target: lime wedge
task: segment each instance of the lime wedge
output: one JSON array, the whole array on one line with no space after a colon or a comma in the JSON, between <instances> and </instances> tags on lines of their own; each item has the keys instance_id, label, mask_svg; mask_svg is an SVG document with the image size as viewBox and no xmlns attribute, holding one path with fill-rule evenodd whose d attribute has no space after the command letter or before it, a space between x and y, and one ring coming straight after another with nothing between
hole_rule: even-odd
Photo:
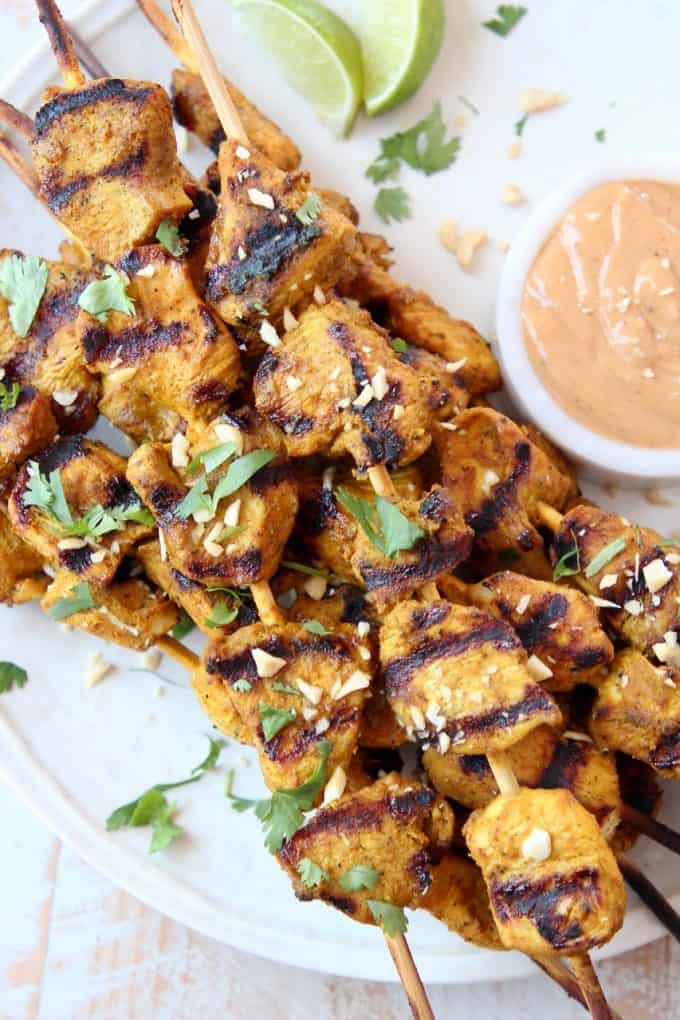
<instances>
[{"instance_id":1,"label":"lime wedge","mask_svg":"<svg viewBox=\"0 0 680 1020\"><path fill-rule=\"evenodd\" d=\"M364 66L364 98L367 112L371 117L392 108L410 97L419 89L430 70L439 51L444 34L445 16L444 0L363 0L360 34Z\"/></svg>"},{"instance_id":2,"label":"lime wedge","mask_svg":"<svg viewBox=\"0 0 680 1020\"><path fill-rule=\"evenodd\" d=\"M245 29L276 62L289 83L311 103L320 119L330 126L337 135L343 136L349 133L362 99L363 81L361 49L358 39L342 19L315 0L231 0Z\"/></svg>"}]
</instances>

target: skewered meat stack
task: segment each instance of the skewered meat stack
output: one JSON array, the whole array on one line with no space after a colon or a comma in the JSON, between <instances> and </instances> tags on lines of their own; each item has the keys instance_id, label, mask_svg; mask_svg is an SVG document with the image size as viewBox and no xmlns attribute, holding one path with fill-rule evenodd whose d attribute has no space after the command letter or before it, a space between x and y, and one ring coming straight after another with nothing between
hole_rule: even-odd
<instances>
[{"instance_id":1,"label":"skewered meat stack","mask_svg":"<svg viewBox=\"0 0 680 1020\"><path fill-rule=\"evenodd\" d=\"M44 608L56 616L70 602L69 622L134 649L155 642L193 662L164 638L182 608L213 638L192 678L196 692L216 726L257 749L266 783L274 793L295 792L314 816L270 843L303 899L318 896L361 921L382 924L391 907L423 907L480 945L520 948L579 992L555 953L570 957L590 1008L606 1008L584 953L610 938L623 919L623 886L613 851L624 848L625 793L611 751L621 750L669 775L677 774L674 729L657 711L661 701L674 720L676 563L652 532L630 528L620 549L618 523L591 506L571 509L578 493L569 467L543 437L488 408L466 405L499 385L498 368L479 335L391 277L383 239L358 232L350 203L292 173L297 151L243 99L236 100L248 137L208 69L209 90L235 130L219 147L218 207L204 273L199 246L183 253L182 238L202 193L176 159L168 100L158 85L107 78L85 84L57 9L41 4L67 87L51 91L35 122L34 161L43 199L78 244L76 262L45 265L47 288L23 337L12 325L10 301L0 303L6 410L0 416L0 475L10 502L0 515L8 552L0 565L0 594L11 603L43 595ZM193 128L214 141L216 117L195 77L196 59L175 33L191 73L176 82L175 107ZM540 530L548 524L566 534L555 542L554 561L564 561L567 539L582 541L579 587L555 584ZM614 540L623 585L641 611L623 616L621 600L602 593L603 571L587 568ZM141 445L127 462L102 444L83 437L98 409ZM390 769L390 749L406 741L420 745L425 775L408 779ZM90 285L112 280L122 298L100 309L80 299ZM597 746L584 742L581 694L588 687L596 691L590 727ZM288 542L311 566L309 575L280 568ZM392 938L389 946L405 969L405 942ZM629 722L642 706L646 722L643 736ZM94 213L99 202L112 212L111 223ZM450 573L464 562L470 584ZM375 779L375 754L388 773ZM90 151L104 133L93 168Z\"/></svg>"}]
</instances>

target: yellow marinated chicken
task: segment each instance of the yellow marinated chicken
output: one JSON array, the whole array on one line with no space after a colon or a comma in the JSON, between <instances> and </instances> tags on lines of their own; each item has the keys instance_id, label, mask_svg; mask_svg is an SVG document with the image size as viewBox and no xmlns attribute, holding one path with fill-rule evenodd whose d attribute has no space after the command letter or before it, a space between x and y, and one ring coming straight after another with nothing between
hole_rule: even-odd
<instances>
[{"instance_id":1,"label":"yellow marinated chicken","mask_svg":"<svg viewBox=\"0 0 680 1020\"><path fill-rule=\"evenodd\" d=\"M665 666L655 666L635 649L625 649L616 656L607 680L599 687L590 722L590 733L600 747L622 752L645 763L667 778L680 778L680 670Z\"/></svg>"},{"instance_id":2,"label":"yellow marinated chicken","mask_svg":"<svg viewBox=\"0 0 680 1020\"><path fill-rule=\"evenodd\" d=\"M278 431L247 407L238 413L223 416L206 427L190 450L173 442L173 450L159 443L146 444L135 450L128 463L128 479L154 517L171 566L185 576L208 586L245 586L270 578L275 572L295 519L297 508L297 486ZM194 473L188 472L191 458L198 461Z\"/></svg>"},{"instance_id":3,"label":"yellow marinated chicken","mask_svg":"<svg viewBox=\"0 0 680 1020\"><path fill-rule=\"evenodd\" d=\"M386 333L373 323L368 314L336 299L319 306L313 304L301 315L298 324L286 334L282 344L265 353L252 383L257 409L283 430L288 453L295 458L321 452L333 459L348 453L362 471L375 465L404 466L416 460L430 446L432 410L428 402L430 390L428 380L398 358Z\"/></svg>"},{"instance_id":4,"label":"yellow marinated chicken","mask_svg":"<svg viewBox=\"0 0 680 1020\"><path fill-rule=\"evenodd\" d=\"M17 536L12 527L5 508L0 504L0 602L10 606L23 603L41 597L49 583L49 578L43 569L43 560L34 551L32 547Z\"/></svg>"},{"instance_id":5,"label":"yellow marinated chicken","mask_svg":"<svg viewBox=\"0 0 680 1020\"><path fill-rule=\"evenodd\" d=\"M40 261L47 270L46 286L35 316L25 337L19 337L13 328L9 313L9 302L0 295L0 368L4 382L31 385L48 399L62 435L85 432L93 426L98 415L100 382L85 366L75 324L78 312L78 296L95 277L92 272L60 262ZM26 257L19 252L0 250L0 268L6 260L17 259L24 263Z\"/></svg>"},{"instance_id":6,"label":"yellow marinated chicken","mask_svg":"<svg viewBox=\"0 0 680 1020\"><path fill-rule=\"evenodd\" d=\"M441 459L444 483L452 500L474 531L484 573L490 573L511 556L514 569L538 578L550 579L552 574L544 549L544 542L536 527L538 521L537 502L542 501L561 509L574 490L573 476L564 474L526 434L521 427L491 408L471 408L458 415L453 431L442 426L435 427L433 434Z\"/></svg>"},{"instance_id":7,"label":"yellow marinated chicken","mask_svg":"<svg viewBox=\"0 0 680 1020\"><path fill-rule=\"evenodd\" d=\"M232 698L219 677L208 673L205 664L201 663L192 675L191 681L193 690L202 708L214 726L229 738L247 746L255 745L255 739L247 724L243 722L232 702Z\"/></svg>"},{"instance_id":8,"label":"yellow marinated chicken","mask_svg":"<svg viewBox=\"0 0 680 1020\"><path fill-rule=\"evenodd\" d=\"M538 657L547 674L543 685L550 691L569 691L579 684L597 685L606 674L608 665L614 657L613 645L601 627L597 610L590 600L579 592L562 585L538 580L509 571L493 575L469 589L470 601L484 611L507 621L514 629L529 654Z\"/></svg>"},{"instance_id":9,"label":"yellow marinated chicken","mask_svg":"<svg viewBox=\"0 0 680 1020\"><path fill-rule=\"evenodd\" d=\"M304 173L284 173L254 148L229 140L220 147L219 164L221 182L219 207L207 262L206 298L224 321L234 326L245 325L260 329L260 341L275 344L286 306L294 313L312 300L312 296L333 287L354 245L356 231L353 224L328 203L310 190L309 177Z\"/></svg>"},{"instance_id":10,"label":"yellow marinated chicken","mask_svg":"<svg viewBox=\"0 0 680 1020\"><path fill-rule=\"evenodd\" d=\"M500 795L485 808L474 812L465 825L464 832L471 855L482 870L500 937L504 947L537 956L552 952L569 955L586 952L608 942L622 925L625 908L625 887L614 856L593 816L566 790L522 790L515 795Z\"/></svg>"},{"instance_id":11,"label":"yellow marinated chicken","mask_svg":"<svg viewBox=\"0 0 680 1020\"><path fill-rule=\"evenodd\" d=\"M395 714L411 739L438 746L444 753L450 749L457 754L482 754L505 749L542 724L559 725L562 716L553 699L531 676L523 646L509 625L472 607L456 606L442 600L434 602L403 601L384 618L380 635L380 653L387 696Z\"/></svg>"},{"instance_id":12,"label":"yellow marinated chicken","mask_svg":"<svg viewBox=\"0 0 680 1020\"><path fill-rule=\"evenodd\" d=\"M225 134L211 100L200 76L184 69L176 69L172 72L171 95L175 117L182 126L195 135L216 154L225 138ZM227 81L228 90L248 137L256 149L263 153L271 162L284 171L294 170L300 163L300 153L294 143L252 103L242 93L231 81Z\"/></svg>"},{"instance_id":13,"label":"yellow marinated chicken","mask_svg":"<svg viewBox=\"0 0 680 1020\"><path fill-rule=\"evenodd\" d=\"M430 387L427 402L435 418L440 421L446 421L453 418L466 408L470 400L470 395L465 386L460 372L453 364L445 362L441 357L426 350L407 343L397 337L391 344L401 362L413 368L421 378L426 379Z\"/></svg>"},{"instance_id":14,"label":"yellow marinated chicken","mask_svg":"<svg viewBox=\"0 0 680 1020\"><path fill-rule=\"evenodd\" d=\"M195 429L221 411L238 380L240 362L238 349L229 332L211 313L195 292L187 263L174 257L163 247L153 245L128 252L116 266L130 279L125 291L133 304L129 314L119 311L110 312L103 323L87 311L81 311L78 322L80 342L85 361L90 371L103 374L103 391L100 408L112 423L140 442L151 440L169 441L178 430Z\"/></svg>"},{"instance_id":15,"label":"yellow marinated chicken","mask_svg":"<svg viewBox=\"0 0 680 1020\"><path fill-rule=\"evenodd\" d=\"M18 470L27 459L41 452L52 443L58 432L58 426L53 414L49 399L31 386L21 386L17 383L7 384L0 379L0 491L9 489L14 481Z\"/></svg>"},{"instance_id":16,"label":"yellow marinated chicken","mask_svg":"<svg viewBox=\"0 0 680 1020\"><path fill-rule=\"evenodd\" d=\"M680 628L678 601L680 594L680 551L664 543L660 535L652 529L635 526L623 517L589 505L573 507L565 516L554 541L553 558L575 571L572 578L587 594L596 598L609 627L627 644L647 654L660 654L660 662L671 661Z\"/></svg>"},{"instance_id":17,"label":"yellow marinated chicken","mask_svg":"<svg viewBox=\"0 0 680 1020\"><path fill-rule=\"evenodd\" d=\"M490 906L488 893L480 870L471 859L459 853L447 852L442 859L431 866L431 883L419 906L428 911L440 920L452 931L470 943L492 950L503 950L502 945Z\"/></svg>"},{"instance_id":18,"label":"yellow marinated chicken","mask_svg":"<svg viewBox=\"0 0 680 1020\"><path fill-rule=\"evenodd\" d=\"M332 747L327 764L329 777L338 769L346 769L355 751L363 707L372 680L359 653L354 629L341 624L328 634L315 634L301 625L289 623L273 626L256 623L227 636L217 636L204 652L203 661L207 675L219 680L256 745L264 778L270 789L287 789L299 786L309 778L318 761L320 739L330 740Z\"/></svg>"},{"instance_id":19,"label":"yellow marinated chicken","mask_svg":"<svg viewBox=\"0 0 680 1020\"><path fill-rule=\"evenodd\" d=\"M444 800L416 781L393 772L355 793L347 794L322 807L278 852L278 860L291 878L296 896L301 900L321 899L361 923L378 923L380 907L385 904L400 908L421 906L432 879L432 860L447 847L453 836L453 813ZM322 870L318 882L311 883L309 866L302 862L310 862Z\"/></svg>"},{"instance_id":20,"label":"yellow marinated chicken","mask_svg":"<svg viewBox=\"0 0 680 1020\"><path fill-rule=\"evenodd\" d=\"M193 207L185 188L185 175L178 158L169 97L160 86L151 82L102 77L73 90L51 88L45 93L44 102L36 114L32 152L43 202L69 232L101 260L112 262L129 248L152 241L161 222L166 218L176 225Z\"/></svg>"},{"instance_id":21,"label":"yellow marinated chicken","mask_svg":"<svg viewBox=\"0 0 680 1020\"><path fill-rule=\"evenodd\" d=\"M32 546L54 569L69 571L98 587L110 584L125 555L139 542L151 534L150 517L144 510L125 476L126 460L102 444L77 435L59 440L21 468L9 501L10 518L18 535Z\"/></svg>"},{"instance_id":22,"label":"yellow marinated chicken","mask_svg":"<svg viewBox=\"0 0 680 1020\"><path fill-rule=\"evenodd\" d=\"M402 338L410 344L439 356L445 362L456 367L454 371L470 395L477 396L499 389L501 385L500 369L487 343L470 323L452 317L425 293L398 282L389 273L389 249L384 239L376 235L359 233L352 261L340 284L340 292L359 301L362 306L368 309L377 322L386 327L393 336Z\"/></svg>"},{"instance_id":23,"label":"yellow marinated chicken","mask_svg":"<svg viewBox=\"0 0 680 1020\"><path fill-rule=\"evenodd\" d=\"M49 586L41 602L41 608L50 615L56 613L58 619L66 619L68 624L104 640L135 650L145 650L178 623L180 616L178 609L163 592L152 588L139 578L115 581L106 588L88 589L86 600L88 607L75 612L70 612L71 605L82 592L82 575L60 570Z\"/></svg>"}]
</instances>

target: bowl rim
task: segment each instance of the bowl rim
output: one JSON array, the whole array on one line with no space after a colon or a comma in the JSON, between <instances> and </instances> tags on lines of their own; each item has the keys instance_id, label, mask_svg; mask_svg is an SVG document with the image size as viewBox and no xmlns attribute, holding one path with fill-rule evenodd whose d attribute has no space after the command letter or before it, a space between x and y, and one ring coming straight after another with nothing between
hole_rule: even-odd
<instances>
[{"instance_id":1,"label":"bowl rim","mask_svg":"<svg viewBox=\"0 0 680 1020\"><path fill-rule=\"evenodd\" d=\"M504 381L513 400L548 437L587 468L595 468L595 474L607 478L624 478L639 482L680 480L680 448L658 450L617 441L592 430L566 412L550 393L534 369L525 345L521 323L521 300L527 276L534 261L550 233L571 205L588 191L610 180L635 179L651 179L680 183L680 153L653 152L645 155L611 156L592 161L588 166L551 191L531 212L513 240L505 260L498 289L496 311L497 341Z\"/></svg>"}]
</instances>

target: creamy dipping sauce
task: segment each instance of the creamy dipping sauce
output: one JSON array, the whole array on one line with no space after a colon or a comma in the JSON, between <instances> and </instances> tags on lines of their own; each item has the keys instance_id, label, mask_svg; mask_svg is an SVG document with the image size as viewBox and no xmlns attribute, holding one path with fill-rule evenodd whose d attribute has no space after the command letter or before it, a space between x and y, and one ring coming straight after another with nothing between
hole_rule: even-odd
<instances>
[{"instance_id":1,"label":"creamy dipping sauce","mask_svg":"<svg viewBox=\"0 0 680 1020\"><path fill-rule=\"evenodd\" d=\"M660 449L680 449L680 185L650 180L611 181L593 189L572 205L535 259L524 288L521 311L524 342L536 373L555 399L569 415L598 433L636 446Z\"/></svg>"}]
</instances>

